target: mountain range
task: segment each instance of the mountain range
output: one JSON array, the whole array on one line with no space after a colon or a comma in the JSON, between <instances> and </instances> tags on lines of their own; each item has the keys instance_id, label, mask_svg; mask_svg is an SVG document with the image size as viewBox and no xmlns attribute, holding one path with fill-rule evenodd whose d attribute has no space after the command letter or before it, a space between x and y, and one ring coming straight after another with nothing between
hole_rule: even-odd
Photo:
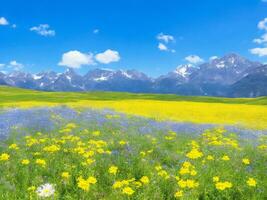
<instances>
[{"instance_id":1,"label":"mountain range","mask_svg":"<svg viewBox=\"0 0 267 200\"><path fill-rule=\"evenodd\" d=\"M49 91L91 91L95 90L106 91L117 91L141 93L169 93L183 95L204 95L213 96L236 97L250 97L267 96L267 66L260 63L251 61L237 54L231 53L219 58L213 59L206 63L195 66L191 64L181 65L177 67L174 71L156 78L152 78L141 72L134 70L123 70L95 69L91 70L83 76L78 74L72 69L68 69L63 73L57 73L52 71L33 74L20 71L15 71L7 74L0 72L0 84L30 89Z\"/></svg>"}]
</instances>

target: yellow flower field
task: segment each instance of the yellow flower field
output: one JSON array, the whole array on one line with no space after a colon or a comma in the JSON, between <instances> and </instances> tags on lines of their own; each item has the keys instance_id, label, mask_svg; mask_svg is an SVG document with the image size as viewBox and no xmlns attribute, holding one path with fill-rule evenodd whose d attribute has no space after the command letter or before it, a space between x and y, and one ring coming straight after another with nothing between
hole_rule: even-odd
<instances>
[{"instance_id":1,"label":"yellow flower field","mask_svg":"<svg viewBox=\"0 0 267 200\"><path fill-rule=\"evenodd\" d=\"M150 100L125 100L123 101L80 101L75 103L67 104L76 107L81 107L86 106L96 108L110 108L116 111L122 112L133 115L138 115L146 117L150 117L159 120L171 120L181 122L206 123L220 124L239 125L251 128L260 129L267 129L267 107L265 106L254 105L234 104L211 103L189 102L162 101Z\"/></svg>"},{"instance_id":2,"label":"yellow flower field","mask_svg":"<svg viewBox=\"0 0 267 200\"><path fill-rule=\"evenodd\" d=\"M170 120L178 122L187 122L213 124L230 125L238 125L249 128L262 130L267 128L267 107L263 105L234 104L214 103L193 102L179 101L172 101L146 100L125 100L121 101L117 100L113 101L81 100L80 101L64 103L39 102L32 101L12 103L4 103L5 107L17 107L24 108L66 105L75 108L82 108L109 109L113 109L116 111L132 115L144 116L158 120Z\"/></svg>"}]
</instances>

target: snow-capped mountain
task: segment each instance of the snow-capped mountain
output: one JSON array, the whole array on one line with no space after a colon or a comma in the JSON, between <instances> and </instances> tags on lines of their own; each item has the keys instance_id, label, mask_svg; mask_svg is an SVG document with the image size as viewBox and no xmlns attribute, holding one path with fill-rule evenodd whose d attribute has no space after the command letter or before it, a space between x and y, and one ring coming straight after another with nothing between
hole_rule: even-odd
<instances>
[{"instance_id":1,"label":"snow-capped mountain","mask_svg":"<svg viewBox=\"0 0 267 200\"><path fill-rule=\"evenodd\" d=\"M147 80L151 79L147 77L144 73L134 70L117 70L117 71L109 69L96 69L88 72L84 77L86 80L97 81L99 82L104 81L109 81L113 79L119 78L135 80Z\"/></svg>"},{"instance_id":2,"label":"snow-capped mountain","mask_svg":"<svg viewBox=\"0 0 267 200\"><path fill-rule=\"evenodd\" d=\"M229 85L234 83L242 78L246 75L245 73L247 70L261 66L262 64L257 62L253 62L245 58L233 53L226 55L223 57L214 59L207 63L205 63L199 66L199 70L195 73L192 74L190 78L192 82L199 83L208 83L225 85Z\"/></svg>"},{"instance_id":3,"label":"snow-capped mountain","mask_svg":"<svg viewBox=\"0 0 267 200\"><path fill-rule=\"evenodd\" d=\"M267 65L265 65L254 69L249 72L245 77L233 84L229 90L228 95L228 96L235 97L241 97L239 96L246 97L265 96L267 96Z\"/></svg>"},{"instance_id":4,"label":"snow-capped mountain","mask_svg":"<svg viewBox=\"0 0 267 200\"><path fill-rule=\"evenodd\" d=\"M156 79L153 85L153 89L155 92L164 93L180 93L187 94L187 92L183 91L182 93L181 88L183 88L189 80L190 75L198 70L198 67L194 66L190 64L186 64L184 65L179 65L174 71L167 73L169 74L163 75L161 76Z\"/></svg>"},{"instance_id":5,"label":"snow-capped mountain","mask_svg":"<svg viewBox=\"0 0 267 200\"><path fill-rule=\"evenodd\" d=\"M7 85L18 87L33 89L35 89L35 81L33 79L31 74L20 71L15 71L5 75L4 80Z\"/></svg>"},{"instance_id":6,"label":"snow-capped mountain","mask_svg":"<svg viewBox=\"0 0 267 200\"><path fill-rule=\"evenodd\" d=\"M117 91L138 92L149 92L151 82L152 82L150 78L148 76L141 72L139 72L135 70L116 70L118 71L107 69L94 69L96 70L89 71L84 77L84 86L85 90L104 90Z\"/></svg>"},{"instance_id":7,"label":"snow-capped mountain","mask_svg":"<svg viewBox=\"0 0 267 200\"><path fill-rule=\"evenodd\" d=\"M52 71L33 74L17 71L10 73L4 73L0 72L0 84L12 86L39 90L52 91L90 91L94 90L111 91L139 92L154 93L171 93L183 95L200 95L219 96L250 97L267 95L267 67L257 62L253 62L236 54L231 53L220 58L216 58L206 63L196 66L190 64L180 65L173 71L154 79L141 72L134 70L93 69L83 76L78 74L73 69L68 69L62 73L57 73Z\"/></svg>"},{"instance_id":8,"label":"snow-capped mountain","mask_svg":"<svg viewBox=\"0 0 267 200\"><path fill-rule=\"evenodd\" d=\"M185 78L185 79L189 79L187 78L191 77L189 76L200 69L198 67L191 64L185 64L183 65L179 65L175 70L174 72L173 70L173 74L176 74L181 76Z\"/></svg>"}]
</instances>

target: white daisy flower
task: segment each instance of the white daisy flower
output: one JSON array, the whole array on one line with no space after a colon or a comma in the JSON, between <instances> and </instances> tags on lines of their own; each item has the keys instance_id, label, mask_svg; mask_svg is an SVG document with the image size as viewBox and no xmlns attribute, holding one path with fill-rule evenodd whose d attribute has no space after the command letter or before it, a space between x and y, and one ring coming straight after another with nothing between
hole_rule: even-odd
<instances>
[{"instance_id":1,"label":"white daisy flower","mask_svg":"<svg viewBox=\"0 0 267 200\"><path fill-rule=\"evenodd\" d=\"M55 189L53 185L48 183L47 183L45 184L44 184L38 187L36 192L39 197L48 197L52 196L55 192Z\"/></svg>"}]
</instances>

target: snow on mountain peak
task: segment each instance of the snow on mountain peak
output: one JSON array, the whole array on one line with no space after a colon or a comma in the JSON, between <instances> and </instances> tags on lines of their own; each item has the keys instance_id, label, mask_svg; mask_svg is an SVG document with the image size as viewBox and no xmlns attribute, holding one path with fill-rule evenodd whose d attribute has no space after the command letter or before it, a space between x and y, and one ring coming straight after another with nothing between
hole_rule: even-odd
<instances>
[{"instance_id":1,"label":"snow on mountain peak","mask_svg":"<svg viewBox=\"0 0 267 200\"><path fill-rule=\"evenodd\" d=\"M174 72L177 74L181 75L183 77L188 77L191 73L190 69L195 67L191 64L186 64L184 65L179 65Z\"/></svg>"},{"instance_id":2,"label":"snow on mountain peak","mask_svg":"<svg viewBox=\"0 0 267 200\"><path fill-rule=\"evenodd\" d=\"M95 81L104 81L108 80L109 77L107 76L103 76L103 75L99 77L92 79Z\"/></svg>"},{"instance_id":3,"label":"snow on mountain peak","mask_svg":"<svg viewBox=\"0 0 267 200\"><path fill-rule=\"evenodd\" d=\"M34 80L38 80L42 78L44 76L41 76L37 74L33 74L32 76Z\"/></svg>"},{"instance_id":4,"label":"snow on mountain peak","mask_svg":"<svg viewBox=\"0 0 267 200\"><path fill-rule=\"evenodd\" d=\"M121 74L130 79L132 79L132 75L130 74L126 71L120 71L123 73Z\"/></svg>"},{"instance_id":5,"label":"snow on mountain peak","mask_svg":"<svg viewBox=\"0 0 267 200\"><path fill-rule=\"evenodd\" d=\"M220 61L219 63L215 65L217 68L224 68L225 66L225 62L224 61Z\"/></svg>"}]
</instances>

